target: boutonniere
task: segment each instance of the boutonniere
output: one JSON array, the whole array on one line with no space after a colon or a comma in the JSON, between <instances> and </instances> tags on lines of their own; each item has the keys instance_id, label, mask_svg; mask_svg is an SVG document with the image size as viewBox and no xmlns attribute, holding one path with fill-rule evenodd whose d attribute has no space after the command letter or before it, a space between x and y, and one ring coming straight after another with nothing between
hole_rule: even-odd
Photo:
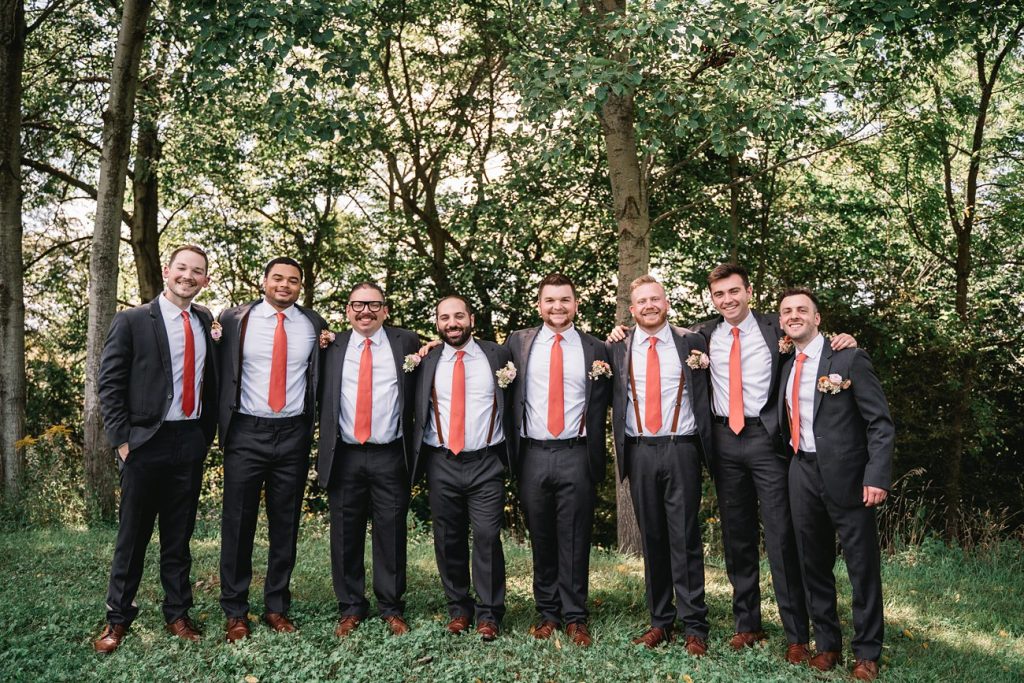
<instances>
[{"instance_id":1,"label":"boutonniere","mask_svg":"<svg viewBox=\"0 0 1024 683\"><path fill-rule=\"evenodd\" d=\"M706 353L696 349L692 349L685 362L687 366L694 370L707 369L710 364L710 360Z\"/></svg>"},{"instance_id":2,"label":"boutonniere","mask_svg":"<svg viewBox=\"0 0 1024 683\"><path fill-rule=\"evenodd\" d=\"M787 335L786 335L779 339L778 345L778 349L780 354L788 354L793 352L794 348L794 343L792 339Z\"/></svg>"},{"instance_id":3,"label":"boutonniere","mask_svg":"<svg viewBox=\"0 0 1024 683\"><path fill-rule=\"evenodd\" d=\"M336 337L335 333L327 329L321 331L319 338L319 347L324 350L329 345L334 342Z\"/></svg>"},{"instance_id":4,"label":"boutonniere","mask_svg":"<svg viewBox=\"0 0 1024 683\"><path fill-rule=\"evenodd\" d=\"M822 376L818 379L817 386L818 391L834 395L839 393L842 390L848 389L852 383L850 379L843 379L841 375L833 373L826 376Z\"/></svg>"},{"instance_id":5,"label":"boutonniere","mask_svg":"<svg viewBox=\"0 0 1024 683\"><path fill-rule=\"evenodd\" d=\"M495 373L497 380L498 386L503 389L507 388L517 376L517 370L512 361L509 361L505 366L498 369Z\"/></svg>"},{"instance_id":6,"label":"boutonniere","mask_svg":"<svg viewBox=\"0 0 1024 683\"><path fill-rule=\"evenodd\" d=\"M402 367L403 372L408 373L412 372L420 363L422 359L417 353L412 353L404 356Z\"/></svg>"},{"instance_id":7,"label":"boutonniere","mask_svg":"<svg viewBox=\"0 0 1024 683\"><path fill-rule=\"evenodd\" d=\"M603 377L611 378L613 374L611 366L607 362L599 360L595 360L592 364L591 370L588 374L589 378L593 380L597 380Z\"/></svg>"},{"instance_id":8,"label":"boutonniere","mask_svg":"<svg viewBox=\"0 0 1024 683\"><path fill-rule=\"evenodd\" d=\"M218 321L214 320L211 325L210 330L210 336L214 342L219 342L223 334L221 325Z\"/></svg>"}]
</instances>

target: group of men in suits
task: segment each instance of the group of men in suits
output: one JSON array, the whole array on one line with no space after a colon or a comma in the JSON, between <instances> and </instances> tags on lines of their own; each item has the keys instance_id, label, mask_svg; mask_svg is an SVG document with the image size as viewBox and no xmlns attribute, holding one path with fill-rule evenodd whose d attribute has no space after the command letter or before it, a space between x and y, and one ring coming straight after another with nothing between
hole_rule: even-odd
<instances>
[{"instance_id":1,"label":"group of men in suits","mask_svg":"<svg viewBox=\"0 0 1024 683\"><path fill-rule=\"evenodd\" d=\"M876 673L883 625L873 506L883 501L891 467L892 423L868 358L846 334L825 345L815 298L807 289L787 293L779 317L751 312L749 278L741 266L721 265L709 275L710 293L720 316L690 331L668 324L669 301L661 284L648 275L631 283L631 311L637 327L612 332L616 343L605 343L574 327L578 302L573 282L558 273L543 278L538 288L539 326L513 332L503 346L475 338L471 303L457 294L440 299L434 313L440 343L421 348L417 334L388 325L385 292L371 281L353 286L345 308L350 329L334 335L318 314L297 305L303 270L291 258L276 258L265 267L262 299L224 312L218 322L192 300L208 281L206 254L196 246L176 249L164 270L166 289L155 302L116 314L104 352L99 389L108 437L118 453L122 486L121 520L108 589L107 625L94 647L102 653L116 650L138 611L135 602L146 544L159 516L166 627L175 636L195 641L200 635L187 613L192 604L189 549L205 455L217 427L225 457L220 592L230 643L247 637L252 551L261 496L265 496L269 541L263 619L274 631L291 632L289 587L315 418L319 417L318 480L329 496L332 581L341 615L334 633L346 638L368 617L363 552L368 521L372 521L373 589L381 616L396 636L409 632L402 601L406 585L406 523L411 485L427 477L436 557L453 634L474 628L485 642L498 637L505 608L505 568L501 541L506 467L516 478L533 552L533 592L539 618L529 633L543 640L560 628L578 646L590 646L587 603L590 547L597 487L606 471L605 424L609 402L620 477L629 480L642 539L650 628L633 641L651 648L670 640L678 616L688 653L706 654L708 629L700 523L701 467L707 466L717 485L729 577L734 587L735 650L762 642L758 568L759 508L780 612L789 644L786 660L828 670L842 659L832 571L837 530L854 582L856 674ZM809 655L808 605L814 624L819 654ZM824 387L815 379L823 372L838 380ZM801 375L807 357L820 362ZM860 485L864 493L854 506L852 491ZM794 365L785 344L798 349Z\"/></svg>"}]
</instances>

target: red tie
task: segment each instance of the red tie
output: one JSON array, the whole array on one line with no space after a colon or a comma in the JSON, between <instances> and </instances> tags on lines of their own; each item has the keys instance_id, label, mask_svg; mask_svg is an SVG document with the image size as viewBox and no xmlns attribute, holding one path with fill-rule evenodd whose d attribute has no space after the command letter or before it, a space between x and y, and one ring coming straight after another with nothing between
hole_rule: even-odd
<instances>
[{"instance_id":1,"label":"red tie","mask_svg":"<svg viewBox=\"0 0 1024 683\"><path fill-rule=\"evenodd\" d=\"M372 411L372 399L373 363L370 339L366 339L360 360L354 426L354 436L359 443L364 443L371 437Z\"/></svg>"},{"instance_id":2,"label":"red tie","mask_svg":"<svg viewBox=\"0 0 1024 683\"><path fill-rule=\"evenodd\" d=\"M740 330L734 326L731 330L733 337L729 363L729 413L728 420L730 429L737 435L744 429L744 412L741 363Z\"/></svg>"},{"instance_id":3,"label":"red tie","mask_svg":"<svg viewBox=\"0 0 1024 683\"><path fill-rule=\"evenodd\" d=\"M287 337L284 325L285 317L284 312L277 312L277 324L274 334L268 402L269 407L275 412L280 412L284 407L286 403L287 371Z\"/></svg>"},{"instance_id":4,"label":"red tie","mask_svg":"<svg viewBox=\"0 0 1024 683\"><path fill-rule=\"evenodd\" d=\"M791 445L795 453L799 449L800 441L800 411L799 407L801 378L802 366L807 357L805 353L799 353L796 358L793 381L792 393L790 403Z\"/></svg>"},{"instance_id":5,"label":"red tie","mask_svg":"<svg viewBox=\"0 0 1024 683\"><path fill-rule=\"evenodd\" d=\"M195 355L194 340L190 322L190 317L188 311L182 311L182 315L184 338L184 363L182 391L182 402L181 406L185 417L190 417L194 411L195 405Z\"/></svg>"},{"instance_id":6,"label":"red tie","mask_svg":"<svg viewBox=\"0 0 1024 683\"><path fill-rule=\"evenodd\" d=\"M656 349L657 337L648 337L649 345L646 362L645 397L645 421L648 432L653 435L658 433L662 426L660 360Z\"/></svg>"},{"instance_id":7,"label":"red tie","mask_svg":"<svg viewBox=\"0 0 1024 683\"><path fill-rule=\"evenodd\" d=\"M564 414L563 367L563 354L560 345L562 335L555 333L550 357L549 372L548 415L548 430L556 439L564 430L565 419Z\"/></svg>"},{"instance_id":8,"label":"red tie","mask_svg":"<svg viewBox=\"0 0 1024 683\"><path fill-rule=\"evenodd\" d=\"M449 450L456 455L465 448L465 419L466 415L465 406L466 393L464 356L466 351L460 350L456 352L456 358L453 371L452 383Z\"/></svg>"}]
</instances>

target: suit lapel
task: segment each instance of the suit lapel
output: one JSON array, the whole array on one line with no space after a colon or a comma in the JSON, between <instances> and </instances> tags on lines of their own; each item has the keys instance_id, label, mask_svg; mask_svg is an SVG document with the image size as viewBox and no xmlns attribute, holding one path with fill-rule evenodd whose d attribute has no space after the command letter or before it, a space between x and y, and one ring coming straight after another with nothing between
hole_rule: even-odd
<instances>
[{"instance_id":1,"label":"suit lapel","mask_svg":"<svg viewBox=\"0 0 1024 683\"><path fill-rule=\"evenodd\" d=\"M823 344L823 348L817 370L816 378L828 375L831 367L831 362L833 351L831 347L827 342ZM817 390L817 386L815 383L814 398L814 403L812 423L818 418L819 406L823 396L823 392Z\"/></svg>"},{"instance_id":2,"label":"suit lapel","mask_svg":"<svg viewBox=\"0 0 1024 683\"><path fill-rule=\"evenodd\" d=\"M692 385L692 381L691 369L686 362L690 352L690 346L684 335L679 333L674 327L670 326L670 331L674 340L677 352L681 365L683 375L685 379L685 383Z\"/></svg>"},{"instance_id":3,"label":"suit lapel","mask_svg":"<svg viewBox=\"0 0 1024 683\"><path fill-rule=\"evenodd\" d=\"M173 387L173 376L169 345L168 336L158 298L154 300L148 304L153 326L154 335L156 339L164 372L169 386Z\"/></svg>"},{"instance_id":4,"label":"suit lapel","mask_svg":"<svg viewBox=\"0 0 1024 683\"><path fill-rule=\"evenodd\" d=\"M522 404L525 406L526 394L528 383L526 380L532 347L535 341L540 328L539 326L525 331L522 337L523 356L522 381L521 385L523 389L521 393Z\"/></svg>"},{"instance_id":5,"label":"suit lapel","mask_svg":"<svg viewBox=\"0 0 1024 683\"><path fill-rule=\"evenodd\" d=\"M422 361L420 384L424 389L423 395L429 414L429 406L433 393L436 374L441 357L443 353L444 345L438 346L436 352L433 350L424 357Z\"/></svg>"},{"instance_id":6,"label":"suit lapel","mask_svg":"<svg viewBox=\"0 0 1024 683\"><path fill-rule=\"evenodd\" d=\"M498 384L497 376L496 374L500 367L496 348L489 345L485 347L478 342L478 346L482 348L490 366L494 393L497 404L497 412L500 416L504 407L504 396L502 391Z\"/></svg>"},{"instance_id":7,"label":"suit lapel","mask_svg":"<svg viewBox=\"0 0 1024 683\"><path fill-rule=\"evenodd\" d=\"M350 328L337 335L331 347L328 347L328 353L334 353L336 357L338 371L327 375L327 379L329 383L326 389L329 393L330 400L339 402L338 409L336 412L340 416L340 399L346 355L347 351L353 331ZM332 350L332 346L337 348Z\"/></svg>"},{"instance_id":8,"label":"suit lapel","mask_svg":"<svg viewBox=\"0 0 1024 683\"><path fill-rule=\"evenodd\" d=\"M631 359L632 347L635 336L635 327L628 332L626 337L621 344L615 346L616 352L619 356L617 365L620 370L619 376L614 379L620 384L620 390L624 393L621 395L627 395L630 390L629 385L629 374Z\"/></svg>"},{"instance_id":9,"label":"suit lapel","mask_svg":"<svg viewBox=\"0 0 1024 683\"><path fill-rule=\"evenodd\" d=\"M591 377L591 371L596 354L593 343L590 339L586 338L577 328L577 333L581 341L584 354L584 364L585 380L586 384L584 408L585 412L589 405L594 381Z\"/></svg>"},{"instance_id":10,"label":"suit lapel","mask_svg":"<svg viewBox=\"0 0 1024 683\"><path fill-rule=\"evenodd\" d=\"M403 378L404 374L403 367L404 361L403 350L400 346L392 328L384 327L383 329L388 340L396 368L396 375L398 379L398 384L399 406L405 406L405 395L404 397L405 388Z\"/></svg>"},{"instance_id":11,"label":"suit lapel","mask_svg":"<svg viewBox=\"0 0 1024 683\"><path fill-rule=\"evenodd\" d=\"M759 328L768 347L772 358L772 368L779 368L779 340L778 329L773 325L768 317L752 311Z\"/></svg>"}]
</instances>

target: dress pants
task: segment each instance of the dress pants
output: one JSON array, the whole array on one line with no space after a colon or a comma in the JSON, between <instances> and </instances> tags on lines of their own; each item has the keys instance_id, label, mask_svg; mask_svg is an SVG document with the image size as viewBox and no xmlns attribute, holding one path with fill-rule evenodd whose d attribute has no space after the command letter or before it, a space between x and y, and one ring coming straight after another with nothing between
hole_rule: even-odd
<instances>
[{"instance_id":1,"label":"dress pants","mask_svg":"<svg viewBox=\"0 0 1024 683\"><path fill-rule=\"evenodd\" d=\"M760 555L758 507L761 515L769 564L783 628L790 643L806 643L809 639L808 619L788 495L788 461L777 454L773 440L760 422L748 419L748 423L739 435L716 419L713 428L714 446L716 450L715 480L720 510L727 573L733 588L733 610L736 632L754 632L762 629L759 571Z\"/></svg>"},{"instance_id":2,"label":"dress pants","mask_svg":"<svg viewBox=\"0 0 1024 683\"><path fill-rule=\"evenodd\" d=\"M160 545L160 576L165 595L163 605L164 619L169 623L186 616L193 603L190 573L192 560L189 544L194 529L203 471L203 463L208 447L198 420L165 422L149 441L129 453L126 462L118 458L121 490L118 531L106 598L108 623L129 626L139 612L135 599L143 573L145 553L158 516Z\"/></svg>"},{"instance_id":3,"label":"dress pants","mask_svg":"<svg viewBox=\"0 0 1024 683\"><path fill-rule=\"evenodd\" d=\"M501 536L501 530L504 513L504 467L498 455L499 446L452 455L450 451L424 446L427 455L426 470L436 558L450 617L463 616L500 624L505 612L505 564ZM469 532L472 528L472 576L470 572ZM470 578L478 598L475 604L470 593Z\"/></svg>"},{"instance_id":4,"label":"dress pants","mask_svg":"<svg viewBox=\"0 0 1024 683\"><path fill-rule=\"evenodd\" d=\"M245 618L249 611L249 589L252 578L252 554L262 491L265 495L269 548L264 593L264 613L287 614L291 604L290 580L295 561L299 523L307 475L310 444L308 425L305 417L265 418L236 413L232 418L228 443L224 456L224 491L220 571L221 585L221 606L228 617Z\"/></svg>"},{"instance_id":5,"label":"dress pants","mask_svg":"<svg viewBox=\"0 0 1024 683\"><path fill-rule=\"evenodd\" d=\"M645 585L652 626L672 632L677 610L673 605L673 592L678 604L678 615L685 634L706 638L709 632L705 591L703 548L698 519L701 495L701 459L698 447L691 439L669 441L666 436L626 445L629 483L641 536L645 565Z\"/></svg>"},{"instance_id":6,"label":"dress pants","mask_svg":"<svg viewBox=\"0 0 1024 683\"><path fill-rule=\"evenodd\" d=\"M842 651L841 625L837 615L837 598L834 571L837 535L843 551L852 588L852 607L854 634L852 645L856 658L877 661L880 657L884 634L884 626L880 558L875 509L863 506L843 507L834 503L825 491L814 453L806 457L794 458L789 473L790 492L797 543L807 594L807 599L814 628L816 648L820 651Z\"/></svg>"},{"instance_id":7,"label":"dress pants","mask_svg":"<svg viewBox=\"0 0 1024 683\"><path fill-rule=\"evenodd\" d=\"M533 587L536 606L542 620L561 624L586 623L588 616L587 608L589 561L595 502L595 492L590 470L586 444L577 441L571 445L545 445L541 442L527 442L521 465L519 492L531 539L533 563Z\"/></svg>"},{"instance_id":8,"label":"dress pants","mask_svg":"<svg viewBox=\"0 0 1024 683\"><path fill-rule=\"evenodd\" d=\"M356 445L344 443L339 436L327 489L330 515L330 543L333 586L342 616L367 617L369 604L365 596L365 543L367 523L372 520L373 588L381 615L385 617L399 615L404 611L403 597L406 587L407 553L407 517L410 495L409 477L401 438L388 444L370 444Z\"/></svg>"}]
</instances>

